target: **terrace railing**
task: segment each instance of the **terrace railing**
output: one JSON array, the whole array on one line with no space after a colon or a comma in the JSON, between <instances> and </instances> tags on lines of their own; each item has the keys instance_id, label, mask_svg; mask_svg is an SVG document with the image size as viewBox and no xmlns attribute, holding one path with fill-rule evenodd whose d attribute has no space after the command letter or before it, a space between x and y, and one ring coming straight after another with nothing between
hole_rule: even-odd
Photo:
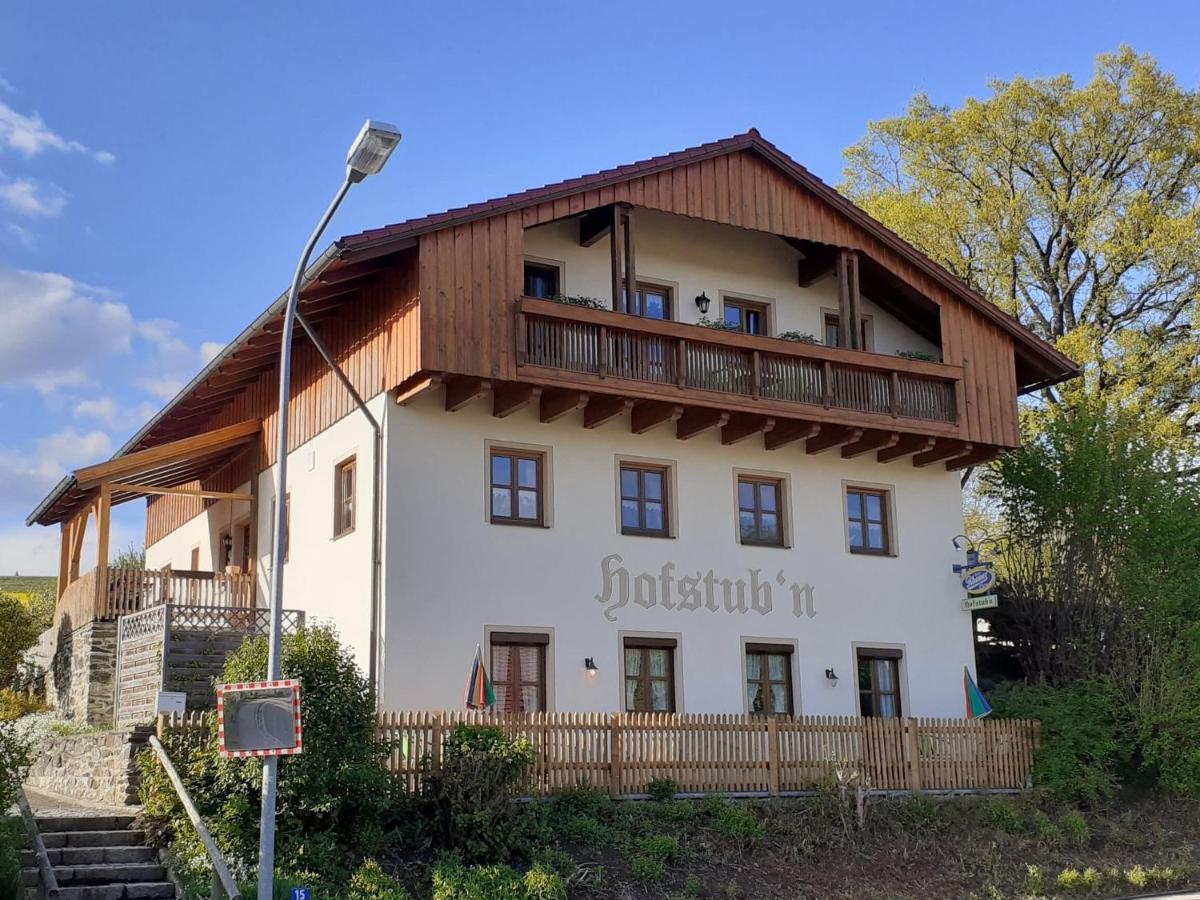
<instances>
[{"instance_id":1,"label":"terrace railing","mask_svg":"<svg viewBox=\"0 0 1200 900\"><path fill-rule=\"evenodd\" d=\"M56 609L56 626L67 618L72 630L93 621L105 621L165 604L197 607L248 608L255 606L255 579L252 573L220 573L185 570L149 570L109 567L94 569L85 573L66 587Z\"/></svg>"}]
</instances>

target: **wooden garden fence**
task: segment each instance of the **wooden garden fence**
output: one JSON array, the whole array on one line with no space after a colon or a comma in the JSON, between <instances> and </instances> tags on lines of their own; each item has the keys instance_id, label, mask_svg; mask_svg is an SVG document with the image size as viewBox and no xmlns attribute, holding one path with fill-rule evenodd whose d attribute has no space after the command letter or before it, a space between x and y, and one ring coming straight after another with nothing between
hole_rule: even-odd
<instances>
[{"instance_id":1,"label":"wooden garden fence","mask_svg":"<svg viewBox=\"0 0 1200 900\"><path fill-rule=\"evenodd\" d=\"M1028 787L1041 724L1030 720L927 718L888 719L826 716L770 718L741 715L560 713L514 715L459 711L441 712L402 712L381 713L376 735L391 746L386 767L412 791L419 787L424 765L437 769L445 735L457 724L495 725L511 736L527 736L535 754L528 785L530 794L549 794L581 784L607 791L614 797L644 795L654 779L673 779L681 792L776 795L808 791L837 780L872 791L976 791L1019 790ZM192 714L167 724L168 730L205 728L203 718Z\"/></svg>"}]
</instances>

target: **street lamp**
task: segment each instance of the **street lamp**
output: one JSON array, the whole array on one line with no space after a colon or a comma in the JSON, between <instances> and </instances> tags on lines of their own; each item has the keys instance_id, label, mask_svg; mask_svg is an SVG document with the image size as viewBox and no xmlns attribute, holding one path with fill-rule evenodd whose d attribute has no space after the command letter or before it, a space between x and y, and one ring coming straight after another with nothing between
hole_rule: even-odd
<instances>
[{"instance_id":1,"label":"street lamp","mask_svg":"<svg viewBox=\"0 0 1200 900\"><path fill-rule=\"evenodd\" d=\"M286 497L291 353L301 283L313 249L351 186L380 171L402 138L395 126L367 119L348 151L345 178L305 245L294 274L285 308L279 367L279 384L276 498ZM268 681L281 679L281 630L284 571L283 552L288 504L276 501L272 537L269 577L270 591L270 615ZM275 812L277 787L278 757L264 757L260 832L258 900L273 900Z\"/></svg>"}]
</instances>

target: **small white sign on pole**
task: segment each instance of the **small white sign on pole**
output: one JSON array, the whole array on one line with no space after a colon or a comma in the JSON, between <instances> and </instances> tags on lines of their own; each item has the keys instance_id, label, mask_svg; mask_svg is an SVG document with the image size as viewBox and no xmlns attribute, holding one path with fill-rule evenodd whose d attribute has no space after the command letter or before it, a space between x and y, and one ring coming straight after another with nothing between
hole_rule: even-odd
<instances>
[{"instance_id":1,"label":"small white sign on pole","mask_svg":"<svg viewBox=\"0 0 1200 900\"><path fill-rule=\"evenodd\" d=\"M983 595L985 596L969 597L963 598L961 602L961 608L965 611L972 611L998 607L998 595L994 594Z\"/></svg>"}]
</instances>

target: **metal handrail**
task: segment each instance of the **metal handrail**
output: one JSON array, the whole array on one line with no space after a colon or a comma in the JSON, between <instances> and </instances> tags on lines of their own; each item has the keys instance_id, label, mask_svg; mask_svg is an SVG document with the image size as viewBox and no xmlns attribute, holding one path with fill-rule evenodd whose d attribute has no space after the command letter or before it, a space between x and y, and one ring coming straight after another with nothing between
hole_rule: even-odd
<instances>
[{"instance_id":1,"label":"metal handrail","mask_svg":"<svg viewBox=\"0 0 1200 900\"><path fill-rule=\"evenodd\" d=\"M202 840L214 871L212 897L219 897L221 890L231 900L240 900L241 895L224 858L203 822L185 787L160 740L154 735L150 735L149 741L174 788L193 826Z\"/></svg>"},{"instance_id":2,"label":"metal handrail","mask_svg":"<svg viewBox=\"0 0 1200 900\"><path fill-rule=\"evenodd\" d=\"M59 888L53 868L50 863L47 850L38 828L36 820L22 786L17 784L17 803L31 840L37 862L43 897L52 900L60 896Z\"/></svg>"}]
</instances>

